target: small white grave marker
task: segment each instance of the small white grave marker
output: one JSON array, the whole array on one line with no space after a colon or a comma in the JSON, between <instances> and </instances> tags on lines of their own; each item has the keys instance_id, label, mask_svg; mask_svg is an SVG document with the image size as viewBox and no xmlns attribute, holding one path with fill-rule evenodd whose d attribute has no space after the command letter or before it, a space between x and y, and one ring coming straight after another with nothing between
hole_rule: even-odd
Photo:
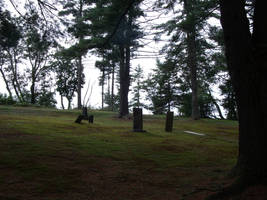
<instances>
[{"instance_id":1,"label":"small white grave marker","mask_svg":"<svg viewBox=\"0 0 267 200\"><path fill-rule=\"evenodd\" d=\"M205 136L205 134L193 132L191 131L183 131L186 133L193 134L194 135Z\"/></svg>"}]
</instances>

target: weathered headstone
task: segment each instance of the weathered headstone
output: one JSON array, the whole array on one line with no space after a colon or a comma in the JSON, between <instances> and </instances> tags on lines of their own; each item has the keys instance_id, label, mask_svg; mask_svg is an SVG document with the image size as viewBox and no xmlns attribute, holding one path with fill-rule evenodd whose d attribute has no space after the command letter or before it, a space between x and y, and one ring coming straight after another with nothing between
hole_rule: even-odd
<instances>
[{"instance_id":1,"label":"weathered headstone","mask_svg":"<svg viewBox=\"0 0 267 200\"><path fill-rule=\"evenodd\" d=\"M136 132L146 132L143 129L143 120L142 109L140 108L133 108L133 131Z\"/></svg>"},{"instance_id":2,"label":"weathered headstone","mask_svg":"<svg viewBox=\"0 0 267 200\"><path fill-rule=\"evenodd\" d=\"M94 121L94 116L93 115L89 115L88 117L88 121L89 123L93 123Z\"/></svg>"},{"instance_id":3,"label":"weathered headstone","mask_svg":"<svg viewBox=\"0 0 267 200\"><path fill-rule=\"evenodd\" d=\"M173 128L173 119L174 113L172 112L167 112L166 118L165 131L168 132L172 132Z\"/></svg>"},{"instance_id":4,"label":"weathered headstone","mask_svg":"<svg viewBox=\"0 0 267 200\"><path fill-rule=\"evenodd\" d=\"M81 122L83 119L84 118L83 115L79 115L77 119L76 118L75 123L81 123Z\"/></svg>"},{"instance_id":5,"label":"weathered headstone","mask_svg":"<svg viewBox=\"0 0 267 200\"><path fill-rule=\"evenodd\" d=\"M94 119L94 116L92 115L88 116L87 107L83 107L82 110L82 115L79 115L77 119L76 118L75 123L81 123L82 120L88 120L89 123L93 123Z\"/></svg>"}]
</instances>

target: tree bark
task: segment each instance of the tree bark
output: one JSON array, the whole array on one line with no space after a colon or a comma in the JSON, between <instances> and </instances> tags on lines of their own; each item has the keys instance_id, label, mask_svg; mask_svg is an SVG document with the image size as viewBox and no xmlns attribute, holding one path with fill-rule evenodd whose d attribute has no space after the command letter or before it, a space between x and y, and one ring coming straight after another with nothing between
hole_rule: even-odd
<instances>
[{"instance_id":1,"label":"tree bark","mask_svg":"<svg viewBox=\"0 0 267 200\"><path fill-rule=\"evenodd\" d=\"M129 46L125 47L126 46L120 46L120 52L121 56L120 65L120 110L119 117L124 117L129 115L128 94L129 92L130 80L130 73L129 75L130 67L130 48Z\"/></svg>"},{"instance_id":2,"label":"tree bark","mask_svg":"<svg viewBox=\"0 0 267 200\"><path fill-rule=\"evenodd\" d=\"M77 74L78 78L77 95L77 105L78 109L82 109L82 101L81 92L82 88L83 70L82 59L82 55L79 55L78 58L78 63ZM83 16L83 7L84 5L83 0L80 0L79 3L79 7L78 20L82 20L81 19ZM81 34L79 37L79 42L81 42L82 38L83 40L83 36Z\"/></svg>"},{"instance_id":3,"label":"tree bark","mask_svg":"<svg viewBox=\"0 0 267 200\"><path fill-rule=\"evenodd\" d=\"M30 88L31 94L31 104L35 104L36 102L35 86L35 81L32 80L32 83Z\"/></svg>"},{"instance_id":4,"label":"tree bark","mask_svg":"<svg viewBox=\"0 0 267 200\"><path fill-rule=\"evenodd\" d=\"M71 104L72 100L70 99L68 99L68 110L72 109L71 108Z\"/></svg>"},{"instance_id":5,"label":"tree bark","mask_svg":"<svg viewBox=\"0 0 267 200\"><path fill-rule=\"evenodd\" d=\"M224 118L219 105L216 100L217 99L214 99L211 93L210 89L208 89L208 92L212 100L212 101L216 108L220 117L220 119L226 119Z\"/></svg>"},{"instance_id":6,"label":"tree bark","mask_svg":"<svg viewBox=\"0 0 267 200\"><path fill-rule=\"evenodd\" d=\"M61 106L64 111L65 109L63 100L63 96L61 95L60 95L61 99Z\"/></svg>"},{"instance_id":7,"label":"tree bark","mask_svg":"<svg viewBox=\"0 0 267 200\"><path fill-rule=\"evenodd\" d=\"M105 70L103 67L102 72L102 76L101 91L102 105L102 111L104 108L104 91L105 77Z\"/></svg>"},{"instance_id":8,"label":"tree bark","mask_svg":"<svg viewBox=\"0 0 267 200\"><path fill-rule=\"evenodd\" d=\"M78 79L77 94L77 103L78 109L82 109L81 96L82 80L83 67L82 62L82 56L79 56L78 60L78 64L77 73Z\"/></svg>"},{"instance_id":9,"label":"tree bark","mask_svg":"<svg viewBox=\"0 0 267 200\"><path fill-rule=\"evenodd\" d=\"M219 105L213 97L212 99L213 103L215 106L218 112L220 119L225 119L223 116Z\"/></svg>"},{"instance_id":10,"label":"tree bark","mask_svg":"<svg viewBox=\"0 0 267 200\"><path fill-rule=\"evenodd\" d=\"M112 63L112 81L111 85L112 83L111 88L111 110L114 111L114 92L115 78L115 65L116 64Z\"/></svg>"},{"instance_id":11,"label":"tree bark","mask_svg":"<svg viewBox=\"0 0 267 200\"><path fill-rule=\"evenodd\" d=\"M198 93L197 72L197 66L196 39L196 26L195 22L196 18L193 13L194 12L193 5L195 3L194 0L184 0L184 7L187 17L186 15L187 21L187 31L186 29L187 35L187 54L188 52L187 64L190 69L191 91L192 89L192 103L191 101L192 107L192 111L191 115L192 119L197 120L200 118L200 113L198 99Z\"/></svg>"},{"instance_id":12,"label":"tree bark","mask_svg":"<svg viewBox=\"0 0 267 200\"><path fill-rule=\"evenodd\" d=\"M239 120L239 150L238 161L234 171L251 183L267 179L267 129L267 81L266 77L267 71L267 64L266 60L267 54L267 13L264 5L264 1L255 0L255 11L253 21L253 33L251 34L248 20L245 9L245 1L241 0L230 1L224 0L220 0L221 19L221 23L223 27L226 50L225 50L228 67L233 85L236 94Z\"/></svg>"}]
</instances>

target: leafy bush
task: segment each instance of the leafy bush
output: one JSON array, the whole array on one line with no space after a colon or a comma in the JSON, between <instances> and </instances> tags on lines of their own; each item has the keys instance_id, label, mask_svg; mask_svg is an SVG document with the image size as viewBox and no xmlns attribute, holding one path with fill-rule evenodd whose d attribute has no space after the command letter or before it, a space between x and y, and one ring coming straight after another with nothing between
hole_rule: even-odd
<instances>
[{"instance_id":1,"label":"leafy bush","mask_svg":"<svg viewBox=\"0 0 267 200\"><path fill-rule=\"evenodd\" d=\"M5 95L7 94L1 94L0 92L0 105L12 105L16 103L16 101L10 96Z\"/></svg>"}]
</instances>

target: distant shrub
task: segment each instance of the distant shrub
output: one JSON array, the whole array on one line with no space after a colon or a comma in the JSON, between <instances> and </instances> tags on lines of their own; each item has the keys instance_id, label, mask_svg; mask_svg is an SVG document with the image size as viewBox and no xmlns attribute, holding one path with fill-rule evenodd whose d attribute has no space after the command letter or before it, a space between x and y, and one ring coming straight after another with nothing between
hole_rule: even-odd
<instances>
[{"instance_id":1,"label":"distant shrub","mask_svg":"<svg viewBox=\"0 0 267 200\"><path fill-rule=\"evenodd\" d=\"M5 95L7 94L1 94L0 92L0 105L13 105L17 102L10 96Z\"/></svg>"}]
</instances>

